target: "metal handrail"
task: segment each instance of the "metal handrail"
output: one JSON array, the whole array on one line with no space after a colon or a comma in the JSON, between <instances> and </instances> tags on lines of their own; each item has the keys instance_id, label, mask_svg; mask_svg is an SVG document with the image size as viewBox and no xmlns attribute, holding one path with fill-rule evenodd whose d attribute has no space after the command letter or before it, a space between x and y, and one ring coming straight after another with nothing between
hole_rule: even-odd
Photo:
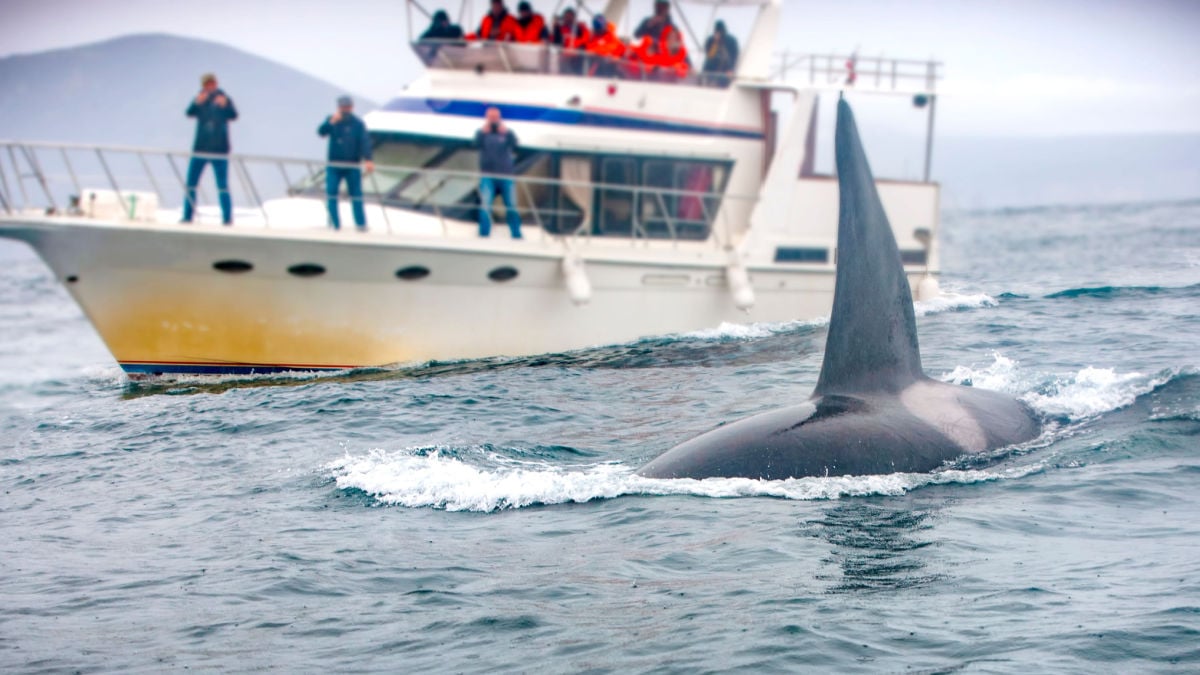
<instances>
[{"instance_id":1,"label":"metal handrail","mask_svg":"<svg viewBox=\"0 0 1200 675\"><path fill-rule=\"evenodd\" d=\"M942 77L940 70L943 66L941 61L894 58L864 55L855 52L847 53L795 53L785 51L777 54L778 64L772 71L770 77L771 81L784 81L796 74L810 85L860 88L865 85L877 91L888 91L900 93L910 93L912 89L906 89L901 85L916 83L921 92L931 94L935 92L937 83Z\"/></svg>"},{"instance_id":2,"label":"metal handrail","mask_svg":"<svg viewBox=\"0 0 1200 675\"><path fill-rule=\"evenodd\" d=\"M230 162L242 189L238 195L231 180L230 191L241 197L239 206L248 205L260 211L263 226L271 227L264 193L251 168L266 165L267 175L284 177L279 192L285 195L303 195L325 200L324 186L316 179L325 167L360 168L360 164L258 155L196 153L133 146L0 141L10 160L6 169L0 153L0 209L10 214L33 207L48 214L81 215L84 180L91 178L108 185L118 195L133 193L142 182L119 177L113 166L123 159L137 167L161 206L182 202L187 188L174 159L192 157ZM726 202L756 202L758 196L554 178L486 174L481 172L380 164L364 185L363 203L380 206L386 231L393 234L388 210L432 211L446 232L447 211L482 208L462 201L465 195L476 190L481 177L512 179L526 202L520 210L522 220L548 234L545 224L567 217L581 219L573 231L559 224L556 234L578 238L591 235L598 222L597 199L585 219L581 211L539 204L534 192L539 189L581 186L595 195L600 191L629 196L630 208L628 237L632 240L659 239L681 240L680 223L703 223L709 239L719 246L724 238L717 231L717 217ZM680 220L667 206L669 200L694 199L699 203L703 221ZM656 237L647 229L641 213L645 198L654 199L653 219L665 225L669 237ZM469 181L472 187L443 199L438 197L439 188L453 181ZM74 189L76 213L58 207L56 196L65 196L62 189ZM50 173L38 152L59 158L65 177ZM158 176L174 175L173 193L156 176L151 160L167 160ZM297 184L288 184L288 166L303 166L306 176ZM24 186L30 178L42 191L42 204L36 205ZM92 175L78 171L82 157L99 169ZM405 179L414 175L421 189L413 197L402 194L414 185ZM21 196L19 202L7 183L11 170ZM401 177L383 190L379 179L390 174ZM340 207L348 198L340 193L336 197ZM212 204L199 194L198 205Z\"/></svg>"}]
</instances>

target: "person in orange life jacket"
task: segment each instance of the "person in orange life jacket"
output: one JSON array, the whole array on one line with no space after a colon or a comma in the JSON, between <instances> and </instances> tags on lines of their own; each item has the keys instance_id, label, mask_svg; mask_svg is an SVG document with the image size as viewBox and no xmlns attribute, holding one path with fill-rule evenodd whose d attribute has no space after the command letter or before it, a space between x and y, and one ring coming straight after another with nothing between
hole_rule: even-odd
<instances>
[{"instance_id":1,"label":"person in orange life jacket","mask_svg":"<svg viewBox=\"0 0 1200 675\"><path fill-rule=\"evenodd\" d=\"M663 80L681 79L687 76L690 68L687 51L680 31L668 22L660 26L657 33L651 32L644 34L638 44L633 49L633 58L627 67L630 77Z\"/></svg>"},{"instance_id":2,"label":"person in orange life jacket","mask_svg":"<svg viewBox=\"0 0 1200 675\"><path fill-rule=\"evenodd\" d=\"M362 164L369 175L374 169L371 143L365 123L353 113L353 101L348 95L337 99L338 110L327 118L317 130L320 137L329 137L328 162ZM326 166L326 185L327 205L331 225L334 230L340 229L338 202L338 192L342 181L346 181L347 189L352 201L352 207L356 228L360 231L366 231L366 221L362 195L362 172L356 167L344 167Z\"/></svg>"},{"instance_id":3,"label":"person in orange life jacket","mask_svg":"<svg viewBox=\"0 0 1200 675\"><path fill-rule=\"evenodd\" d=\"M568 7L562 13L560 17L555 20L550 43L561 48L559 71L568 73L581 74L583 69L583 60L579 53L585 50L591 38L591 33L583 23L577 21L576 12L573 7Z\"/></svg>"},{"instance_id":4,"label":"person in orange life jacket","mask_svg":"<svg viewBox=\"0 0 1200 675\"><path fill-rule=\"evenodd\" d=\"M593 16L593 35L587 46L590 65L587 74L595 76L611 76L617 74L619 60L625 56L626 46L615 34L614 27L601 13Z\"/></svg>"},{"instance_id":5,"label":"person in orange life jacket","mask_svg":"<svg viewBox=\"0 0 1200 675\"><path fill-rule=\"evenodd\" d=\"M194 153L227 155L230 150L228 122L236 120L238 115L231 99L219 88L215 75L208 73L201 76L202 88L186 110L186 116L198 118L193 148ZM196 189L206 164L211 163L217 184L223 224L232 225L232 201L228 186L228 161L224 159L212 159L193 156L190 161L186 181L186 191L181 222L192 223L196 199Z\"/></svg>"},{"instance_id":6,"label":"person in orange life jacket","mask_svg":"<svg viewBox=\"0 0 1200 675\"><path fill-rule=\"evenodd\" d=\"M478 32L469 36L468 39L496 41L512 41L516 39L520 28L516 20L507 10L502 0L491 0L490 10L481 22Z\"/></svg>"},{"instance_id":7,"label":"person in orange life jacket","mask_svg":"<svg viewBox=\"0 0 1200 675\"><path fill-rule=\"evenodd\" d=\"M516 136L502 121L499 109L493 106L487 109L485 123L475 134L474 145L480 150L480 172L486 175L481 177L480 184L479 237L489 237L491 229L491 208L496 192L500 193L506 208L506 220L513 239L521 239L521 220L516 208L515 184L511 178L515 171L513 155L518 143Z\"/></svg>"},{"instance_id":8,"label":"person in orange life jacket","mask_svg":"<svg viewBox=\"0 0 1200 675\"><path fill-rule=\"evenodd\" d=\"M549 35L544 18L541 14L534 13L529 1L523 0L517 5L517 17L516 22L518 26L515 38L517 42L526 43L540 43L548 40Z\"/></svg>"}]
</instances>

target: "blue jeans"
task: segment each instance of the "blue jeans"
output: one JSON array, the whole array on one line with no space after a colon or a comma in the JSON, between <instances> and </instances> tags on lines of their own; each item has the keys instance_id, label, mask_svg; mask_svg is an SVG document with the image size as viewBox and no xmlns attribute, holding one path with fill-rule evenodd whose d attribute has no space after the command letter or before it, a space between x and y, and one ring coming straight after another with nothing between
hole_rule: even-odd
<instances>
[{"instance_id":1,"label":"blue jeans","mask_svg":"<svg viewBox=\"0 0 1200 675\"><path fill-rule=\"evenodd\" d=\"M223 159L212 159L193 157L189 164L186 182L186 192L182 220L190 223L193 219L196 200L196 189L202 174L205 165L211 162L218 190L219 201L222 213L222 220L224 224L232 224L232 200L228 188L228 161Z\"/></svg>"},{"instance_id":2,"label":"blue jeans","mask_svg":"<svg viewBox=\"0 0 1200 675\"><path fill-rule=\"evenodd\" d=\"M506 220L513 238L521 238L520 226L521 222L516 207L515 183L510 179L483 177L480 182L479 236L484 237L490 236L492 223L491 214L491 208L496 192L499 191L506 208Z\"/></svg>"},{"instance_id":3,"label":"blue jeans","mask_svg":"<svg viewBox=\"0 0 1200 675\"><path fill-rule=\"evenodd\" d=\"M345 180L348 193L352 201L353 215L357 229L366 229L365 211L362 196L362 174L359 168L326 167L326 185L327 205L331 224L334 230L340 229L340 220L338 210L338 193L341 181Z\"/></svg>"}]
</instances>

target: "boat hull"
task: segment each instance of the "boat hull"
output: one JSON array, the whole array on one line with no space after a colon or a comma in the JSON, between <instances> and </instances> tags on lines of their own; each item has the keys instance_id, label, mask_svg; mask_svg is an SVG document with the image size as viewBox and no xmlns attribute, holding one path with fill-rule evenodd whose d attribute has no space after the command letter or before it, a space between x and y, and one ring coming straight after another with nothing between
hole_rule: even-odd
<instances>
[{"instance_id":1,"label":"boat hull","mask_svg":"<svg viewBox=\"0 0 1200 675\"><path fill-rule=\"evenodd\" d=\"M29 242L79 304L120 365L131 375L178 373L263 373L290 370L343 369L429 361L547 353L716 327L725 322L776 322L825 316L832 301L833 266L750 268L756 303L748 310L738 310L726 280L725 255L707 244L677 244L666 249L632 246L589 252L584 269L592 291L586 304L571 296L563 270L564 243L545 236L540 242L472 238L425 240L352 233L241 232L217 226L171 226L28 220L3 223L0 234ZM224 267L253 266L250 270L220 271Z\"/></svg>"}]
</instances>

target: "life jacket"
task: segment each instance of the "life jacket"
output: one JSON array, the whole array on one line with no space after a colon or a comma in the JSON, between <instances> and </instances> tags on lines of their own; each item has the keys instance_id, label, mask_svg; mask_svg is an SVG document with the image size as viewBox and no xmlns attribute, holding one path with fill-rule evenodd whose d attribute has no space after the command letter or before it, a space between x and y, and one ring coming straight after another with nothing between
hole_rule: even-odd
<instances>
[{"instance_id":1,"label":"life jacket","mask_svg":"<svg viewBox=\"0 0 1200 675\"><path fill-rule=\"evenodd\" d=\"M544 18L541 14L533 13L527 25L522 25L519 19L513 19L516 25L515 34L515 41L523 43L538 43L543 41L543 37L546 31L546 26Z\"/></svg>"},{"instance_id":2,"label":"life jacket","mask_svg":"<svg viewBox=\"0 0 1200 675\"><path fill-rule=\"evenodd\" d=\"M592 38L591 33L585 25L577 21L569 30L560 25L555 25L555 32L553 36L553 42L565 50L575 50L579 51L587 49L588 44Z\"/></svg>"},{"instance_id":3,"label":"life jacket","mask_svg":"<svg viewBox=\"0 0 1200 675\"><path fill-rule=\"evenodd\" d=\"M680 33L673 25L667 23L657 37L646 34L633 49L633 62L631 66L631 76L636 77L644 72L681 78L686 77L690 69L687 50Z\"/></svg>"},{"instance_id":4,"label":"life jacket","mask_svg":"<svg viewBox=\"0 0 1200 675\"><path fill-rule=\"evenodd\" d=\"M521 28L514 17L505 10L498 22L494 20L493 15L489 13L483 18L478 32L468 36L469 40L514 41Z\"/></svg>"},{"instance_id":5,"label":"life jacket","mask_svg":"<svg viewBox=\"0 0 1200 675\"><path fill-rule=\"evenodd\" d=\"M625 55L626 50L626 46L616 35L610 23L604 34L594 35L587 45L586 49L588 53L598 56L619 59Z\"/></svg>"}]
</instances>

